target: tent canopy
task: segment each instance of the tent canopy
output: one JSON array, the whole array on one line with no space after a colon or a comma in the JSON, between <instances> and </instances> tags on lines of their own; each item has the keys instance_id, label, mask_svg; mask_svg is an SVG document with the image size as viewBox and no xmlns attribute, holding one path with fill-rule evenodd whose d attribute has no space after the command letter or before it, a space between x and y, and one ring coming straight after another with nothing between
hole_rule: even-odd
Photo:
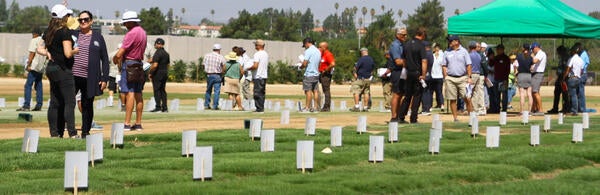
<instances>
[{"instance_id":1,"label":"tent canopy","mask_svg":"<svg viewBox=\"0 0 600 195\"><path fill-rule=\"evenodd\" d=\"M600 39L600 21L594 18L580 12L557 0L497 0L486 5L469 12L448 18L448 34L456 35L475 36L525 37L543 37L566 38L579 38Z\"/></svg>"}]
</instances>

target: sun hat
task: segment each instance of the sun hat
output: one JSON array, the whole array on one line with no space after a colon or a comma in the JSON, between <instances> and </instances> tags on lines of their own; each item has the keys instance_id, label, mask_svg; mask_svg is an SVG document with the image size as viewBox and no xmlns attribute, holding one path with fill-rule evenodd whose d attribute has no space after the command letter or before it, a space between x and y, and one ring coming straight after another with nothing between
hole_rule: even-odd
<instances>
[{"instance_id":1,"label":"sun hat","mask_svg":"<svg viewBox=\"0 0 600 195\"><path fill-rule=\"evenodd\" d=\"M229 61L233 60L237 60L238 58L237 53L232 51L233 52L230 52L227 56L226 54L225 59Z\"/></svg>"},{"instance_id":2,"label":"sun hat","mask_svg":"<svg viewBox=\"0 0 600 195\"><path fill-rule=\"evenodd\" d=\"M128 22L141 22L141 21L138 17L138 16L137 12L133 11L128 11L124 13L123 13L121 22L120 23L122 24Z\"/></svg>"}]
</instances>

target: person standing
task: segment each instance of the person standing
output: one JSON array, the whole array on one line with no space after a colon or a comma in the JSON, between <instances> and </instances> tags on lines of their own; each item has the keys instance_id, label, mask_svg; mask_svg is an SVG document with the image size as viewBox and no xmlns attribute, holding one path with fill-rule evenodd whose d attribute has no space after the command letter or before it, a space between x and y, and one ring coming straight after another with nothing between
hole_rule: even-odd
<instances>
[{"instance_id":1,"label":"person standing","mask_svg":"<svg viewBox=\"0 0 600 195\"><path fill-rule=\"evenodd\" d=\"M532 94L534 102L533 103L533 107L531 111L533 115L541 115L544 113L541 113L543 109L542 105L542 101L540 93L541 84L544 77L544 73L547 61L547 57L545 52L541 49L541 45L536 42L531 44L533 52L531 56L533 59L533 66L531 67L532 77Z\"/></svg>"},{"instance_id":2,"label":"person standing","mask_svg":"<svg viewBox=\"0 0 600 195\"><path fill-rule=\"evenodd\" d=\"M354 107L350 109L350 111L357 112L361 111L368 112L368 102L370 94L370 80L373 69L375 64L373 59L368 54L368 48L360 48L361 56L358 60L354 68L354 73L353 75L355 80L352 84L351 90L353 94L354 98L354 103L355 103ZM362 94L363 108L360 108L359 104L360 94Z\"/></svg>"},{"instance_id":3,"label":"person standing","mask_svg":"<svg viewBox=\"0 0 600 195\"><path fill-rule=\"evenodd\" d=\"M304 73L303 84L303 89L305 93L306 99L305 107L300 112L318 112L320 107L320 102L318 85L319 79L319 67L321 60L321 54L319 50L314 46L314 41L310 38L305 38L303 41L303 47L305 48L304 57L301 67L306 69Z\"/></svg>"},{"instance_id":4,"label":"person standing","mask_svg":"<svg viewBox=\"0 0 600 195\"><path fill-rule=\"evenodd\" d=\"M319 49L321 53L321 61L319 67L320 76L319 80L321 83L324 96L324 103L321 109L322 112L330 112L331 108L331 98L330 87L332 79L332 73L335 66L335 60L333 54L329 51L327 42L319 42Z\"/></svg>"},{"instance_id":5,"label":"person standing","mask_svg":"<svg viewBox=\"0 0 600 195\"><path fill-rule=\"evenodd\" d=\"M422 97L421 95L422 101L422 108L421 115L427 116L431 114L431 111L433 103L433 91L434 93L433 79L431 75L431 71L433 67L434 59L433 53L431 47L431 43L427 41L423 41L425 48L427 60L427 71L425 80L426 82L426 86L423 90Z\"/></svg>"},{"instance_id":6,"label":"person standing","mask_svg":"<svg viewBox=\"0 0 600 195\"><path fill-rule=\"evenodd\" d=\"M268 77L268 72L269 58L268 54L265 50L265 42L261 39L259 39L254 42L255 48L258 51L255 53L253 58L254 62L253 67L249 68L252 72L254 87L254 98L256 110L253 112L260 113L264 113L265 91L266 85L266 81Z\"/></svg>"},{"instance_id":7,"label":"person standing","mask_svg":"<svg viewBox=\"0 0 600 195\"><path fill-rule=\"evenodd\" d=\"M476 41L469 41L469 49L470 51L469 55L471 59L472 65L472 70L471 79L473 83L472 86L472 92L471 97L466 97L471 99L472 106L472 110L479 115L484 115L486 112L484 97L485 97L484 92L485 94L484 88L485 76L484 70L482 67L482 57L480 53L479 54L480 46Z\"/></svg>"},{"instance_id":8,"label":"person standing","mask_svg":"<svg viewBox=\"0 0 600 195\"><path fill-rule=\"evenodd\" d=\"M39 28L34 28L32 31L32 38L29 44L29 49L28 47L29 54L27 63L26 67L27 75L27 79L24 86L24 98L25 100L22 107L15 111L30 111L31 97L32 86L35 88L36 94L36 103L35 107L31 111L41 111L43 103L43 84L42 79L45 71L46 65L46 58L36 53L37 48L40 43L43 42L41 35L42 34Z\"/></svg>"},{"instance_id":9,"label":"person standing","mask_svg":"<svg viewBox=\"0 0 600 195\"><path fill-rule=\"evenodd\" d=\"M240 81L242 73L243 75L243 70L242 66L238 61L238 56L235 50L226 55L225 58L227 61L225 64L225 72L224 77L225 81L224 92L228 94L229 99L233 102L233 106L234 106L233 110L238 111L244 111L242 104L240 94Z\"/></svg>"},{"instance_id":10,"label":"person standing","mask_svg":"<svg viewBox=\"0 0 600 195\"><path fill-rule=\"evenodd\" d=\"M405 42L404 47L403 58L405 62L405 67L407 71L407 76L405 84L405 95L400 109L398 123L407 123L404 119L410 107L411 112L410 123L417 123L418 114L418 110L421 103L421 97L423 89L426 85L425 80L428 66L427 59L427 55L423 41L426 37L426 29L422 27L417 30L416 34L412 40Z\"/></svg>"},{"instance_id":11,"label":"person standing","mask_svg":"<svg viewBox=\"0 0 600 195\"><path fill-rule=\"evenodd\" d=\"M393 64L392 68L388 68L388 71L384 75L390 73L390 79L392 83L392 98L390 106L391 106L391 117L390 122L398 122L398 113L400 109L402 99L404 95L404 86L406 75L406 71L404 67L404 60L402 59L403 51L403 44L406 40L407 32L405 28L396 28L395 38L390 47L389 54L390 52L390 63Z\"/></svg>"},{"instance_id":12,"label":"person standing","mask_svg":"<svg viewBox=\"0 0 600 195\"><path fill-rule=\"evenodd\" d=\"M392 69L393 69L395 65L391 58L389 51L386 51L384 55L386 59L386 63L384 65L385 72L382 73L384 74L380 74L380 76L382 84L382 89L384 101L384 108L386 112L391 112L392 89L392 83L390 79L391 68Z\"/></svg>"},{"instance_id":13,"label":"person standing","mask_svg":"<svg viewBox=\"0 0 600 195\"><path fill-rule=\"evenodd\" d=\"M563 91L562 84L567 79L563 79L563 74L570 58L569 51L568 53L567 48L562 45L556 49L557 54L559 57L558 64L556 68L556 74L557 78L554 84L554 92L553 105L552 109L548 110L547 113L550 114L567 113L570 111L569 106L570 102L566 100L568 99L568 91ZM561 95L563 100L562 103L562 108L563 109L559 110L559 106Z\"/></svg>"},{"instance_id":14,"label":"person standing","mask_svg":"<svg viewBox=\"0 0 600 195\"><path fill-rule=\"evenodd\" d=\"M496 48L496 55L489 63L493 64L494 70L494 79L493 83L495 88L493 88L495 96L490 97L500 101L496 104L490 105L492 113L505 112L507 111L508 101L508 76L510 72L510 60L508 56L504 52L505 48L503 44L499 44Z\"/></svg>"},{"instance_id":15,"label":"person standing","mask_svg":"<svg viewBox=\"0 0 600 195\"><path fill-rule=\"evenodd\" d=\"M448 39L450 42L450 49L447 53L442 63L444 78L445 78L446 94L446 98L450 100L450 107L453 116L454 122L458 122L457 98L463 98L467 104L471 104L466 97L466 84L472 84L471 75L471 59L466 49L462 47L458 36L454 35L450 35ZM468 110L471 107L467 107Z\"/></svg>"},{"instance_id":16,"label":"person standing","mask_svg":"<svg viewBox=\"0 0 600 195\"><path fill-rule=\"evenodd\" d=\"M93 15L88 11L82 11L79 15L78 21L80 30L73 32L73 36L77 38L76 43L79 49L79 53L74 58L73 72L75 84L75 93L81 93L82 132L81 137L84 138L88 135L91 128L94 115L94 102L95 96L101 96L107 85L109 72L109 61L104 37L98 32L93 31L91 28L93 24Z\"/></svg>"},{"instance_id":17,"label":"person standing","mask_svg":"<svg viewBox=\"0 0 600 195\"><path fill-rule=\"evenodd\" d=\"M248 100L253 99L251 90L250 89L250 84L252 81L252 71L248 70L246 70L246 67L252 66L253 62L253 60L246 54L246 50L242 47L238 47L235 51L237 53L238 57L238 63L244 67L244 71L241 86L241 92L243 96L244 99Z\"/></svg>"},{"instance_id":18,"label":"person standing","mask_svg":"<svg viewBox=\"0 0 600 195\"><path fill-rule=\"evenodd\" d=\"M577 89L577 93L579 98L578 107L579 105L578 111L581 112L587 112L585 91L585 87L587 80L587 67L588 69L590 63L590 59L587 50L584 48L582 43L578 42L574 44L579 48L579 55L581 59L582 59L584 63L581 71L580 83Z\"/></svg>"},{"instance_id":19,"label":"person standing","mask_svg":"<svg viewBox=\"0 0 600 195\"><path fill-rule=\"evenodd\" d=\"M46 74L50 82L50 106L48 110L48 123L51 137L63 137L64 134L65 124L70 138L81 138L77 134L75 127L74 108L75 110L75 84L72 71L74 61L73 56L79 52L79 48L73 48L74 42L68 29L66 23L69 16L67 16L69 11L64 5L58 4L52 7L51 12L52 18L42 38L44 42L43 46L38 47L37 52L50 58L46 70Z\"/></svg>"},{"instance_id":20,"label":"person standing","mask_svg":"<svg viewBox=\"0 0 600 195\"><path fill-rule=\"evenodd\" d=\"M435 108L439 108L443 113L444 109L444 105L443 84L444 82L441 62L443 61L445 55L443 50L441 50L439 44L435 43L433 45L433 63L431 68L431 72L432 82L428 83L428 87L432 87L432 92L435 92L436 105Z\"/></svg>"},{"instance_id":21,"label":"person standing","mask_svg":"<svg viewBox=\"0 0 600 195\"><path fill-rule=\"evenodd\" d=\"M221 48L221 44L214 44L211 52L204 56L202 64L207 75L207 87L205 95L205 100L204 105L207 110L213 109L214 110L219 110L219 101L220 91L222 80L221 76L224 69L224 65L226 61L224 57L220 54ZM211 99L211 93L213 97L212 103L213 103L212 109L210 106ZM214 87L214 93L212 92Z\"/></svg>"},{"instance_id":22,"label":"person standing","mask_svg":"<svg viewBox=\"0 0 600 195\"><path fill-rule=\"evenodd\" d=\"M144 87L145 81L139 82L129 82L127 78L127 68L141 65L144 58L144 52L146 48L147 42L146 32L140 25L141 20L138 18L138 14L134 11L128 11L123 14L121 22L128 30L122 42L122 46L113 58L113 63L121 65L121 81L119 82L121 93L125 94L125 103L126 112L124 124L124 130L136 130L140 131L143 130L141 122L143 109L143 94L142 92ZM135 124L132 126L130 122L134 106L135 102L136 115Z\"/></svg>"},{"instance_id":23,"label":"person standing","mask_svg":"<svg viewBox=\"0 0 600 195\"><path fill-rule=\"evenodd\" d=\"M165 41L161 38L157 38L154 43L154 47L156 50L152 59L152 64L149 71L148 78L152 80L153 89L154 95L156 102L156 108L150 112L168 112L167 101L166 83L168 78L168 72L170 64L170 56L168 52L164 49Z\"/></svg>"},{"instance_id":24,"label":"person standing","mask_svg":"<svg viewBox=\"0 0 600 195\"><path fill-rule=\"evenodd\" d=\"M532 95L531 80L531 65L533 64L533 60L529 52L530 46L529 44L523 44L523 52L517 55L516 63L517 85L519 89L520 99L520 111L521 115L525 110L531 110L533 103ZM526 99L528 99L528 109L524 109Z\"/></svg>"},{"instance_id":25,"label":"person standing","mask_svg":"<svg viewBox=\"0 0 600 195\"><path fill-rule=\"evenodd\" d=\"M578 45L574 45L570 50L571 57L568 62L567 66L563 75L564 80L562 81L567 81L568 87L568 91L570 103L570 115L577 116L580 107L578 105L580 97L578 97L577 90L579 88L582 69L585 63L579 55L580 51L579 52L580 47Z\"/></svg>"},{"instance_id":26,"label":"person standing","mask_svg":"<svg viewBox=\"0 0 600 195\"><path fill-rule=\"evenodd\" d=\"M114 93L117 93L117 78L118 76L120 81L120 78L118 65L112 62L112 60L110 62L109 69L109 73L108 90L109 94L107 106L112 107L114 104ZM109 59L111 59L115 56L118 51L118 49L122 46L119 43L116 50L108 54Z\"/></svg>"}]
</instances>

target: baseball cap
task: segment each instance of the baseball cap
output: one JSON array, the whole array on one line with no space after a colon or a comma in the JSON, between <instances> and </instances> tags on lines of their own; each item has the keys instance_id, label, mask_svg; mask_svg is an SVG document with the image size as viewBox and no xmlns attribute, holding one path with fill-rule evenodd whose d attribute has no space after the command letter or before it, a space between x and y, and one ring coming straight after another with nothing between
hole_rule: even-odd
<instances>
[{"instance_id":1,"label":"baseball cap","mask_svg":"<svg viewBox=\"0 0 600 195\"><path fill-rule=\"evenodd\" d=\"M51 14L52 18L62 18L67 15L73 13L73 11L69 9L65 6L61 4L57 4L53 6L51 10Z\"/></svg>"},{"instance_id":2,"label":"baseball cap","mask_svg":"<svg viewBox=\"0 0 600 195\"><path fill-rule=\"evenodd\" d=\"M538 42L534 42L531 44L531 48L535 48L536 47L541 48L541 46Z\"/></svg>"},{"instance_id":3,"label":"baseball cap","mask_svg":"<svg viewBox=\"0 0 600 195\"><path fill-rule=\"evenodd\" d=\"M304 44L309 43L315 44L313 43L315 42L311 39L313 38L307 37L304 39L303 40L302 47L304 47Z\"/></svg>"},{"instance_id":4,"label":"baseball cap","mask_svg":"<svg viewBox=\"0 0 600 195\"><path fill-rule=\"evenodd\" d=\"M456 35L449 35L448 39L449 41L460 40L458 36Z\"/></svg>"},{"instance_id":5,"label":"baseball cap","mask_svg":"<svg viewBox=\"0 0 600 195\"><path fill-rule=\"evenodd\" d=\"M213 50L221 50L221 45L219 44L214 44L213 46Z\"/></svg>"},{"instance_id":6,"label":"baseball cap","mask_svg":"<svg viewBox=\"0 0 600 195\"><path fill-rule=\"evenodd\" d=\"M480 46L483 48L487 48L488 47L487 43L483 42L481 42Z\"/></svg>"},{"instance_id":7,"label":"baseball cap","mask_svg":"<svg viewBox=\"0 0 600 195\"><path fill-rule=\"evenodd\" d=\"M361 53L363 51L368 51L368 49L364 47L360 49Z\"/></svg>"},{"instance_id":8,"label":"baseball cap","mask_svg":"<svg viewBox=\"0 0 600 195\"><path fill-rule=\"evenodd\" d=\"M120 23L122 24L128 22L141 22L141 21L138 17L138 16L137 12L133 11L128 11L124 13L123 13L121 22Z\"/></svg>"},{"instance_id":9,"label":"baseball cap","mask_svg":"<svg viewBox=\"0 0 600 195\"><path fill-rule=\"evenodd\" d=\"M161 38L157 38L155 42L155 44L159 44L164 45L165 43L165 41Z\"/></svg>"},{"instance_id":10,"label":"baseball cap","mask_svg":"<svg viewBox=\"0 0 600 195\"><path fill-rule=\"evenodd\" d=\"M264 47L265 43L262 39L258 39L252 43L256 44L254 45L263 45Z\"/></svg>"}]
</instances>

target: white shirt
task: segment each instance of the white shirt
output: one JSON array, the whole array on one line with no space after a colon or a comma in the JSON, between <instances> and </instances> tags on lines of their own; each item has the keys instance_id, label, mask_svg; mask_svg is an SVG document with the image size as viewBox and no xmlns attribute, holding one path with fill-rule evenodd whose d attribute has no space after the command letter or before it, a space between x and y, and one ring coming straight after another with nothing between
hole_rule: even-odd
<instances>
[{"instance_id":1,"label":"white shirt","mask_svg":"<svg viewBox=\"0 0 600 195\"><path fill-rule=\"evenodd\" d=\"M547 61L547 57L545 52L541 50L540 49L534 57L534 59L537 59L538 61L539 62L534 64L534 69L533 73L537 73L538 72L543 73L545 70L546 65Z\"/></svg>"},{"instance_id":2,"label":"white shirt","mask_svg":"<svg viewBox=\"0 0 600 195\"><path fill-rule=\"evenodd\" d=\"M441 64L444 58L444 52L440 50L437 54L438 55L437 58L435 52L434 55L434 61L432 67L431 73L431 77L435 79L442 79L443 77L443 73L442 66Z\"/></svg>"},{"instance_id":3,"label":"white shirt","mask_svg":"<svg viewBox=\"0 0 600 195\"><path fill-rule=\"evenodd\" d=\"M38 47L39 43L43 41L40 35L37 37L32 39L30 42L28 50L30 52L34 52L35 54L33 59L32 60L30 69L39 73L44 73L46 65L46 59L44 56L40 56L36 51Z\"/></svg>"},{"instance_id":4,"label":"white shirt","mask_svg":"<svg viewBox=\"0 0 600 195\"><path fill-rule=\"evenodd\" d=\"M254 62L258 62L258 68L252 71L253 77L253 79L267 79L268 75L268 67L269 57L266 51L262 50L255 53L253 58L254 60Z\"/></svg>"},{"instance_id":5,"label":"white shirt","mask_svg":"<svg viewBox=\"0 0 600 195\"><path fill-rule=\"evenodd\" d=\"M579 78L581 78L581 71L584 65L584 62L582 58L577 54L574 54L570 59L568 63L568 67L571 69L571 73L575 76Z\"/></svg>"},{"instance_id":6,"label":"white shirt","mask_svg":"<svg viewBox=\"0 0 600 195\"><path fill-rule=\"evenodd\" d=\"M244 74L244 78L247 80L252 80L252 71L248 70L247 69L252 66L251 63L252 65L254 61L245 53L240 57L238 59L238 63L240 63L243 67L245 73Z\"/></svg>"}]
</instances>

